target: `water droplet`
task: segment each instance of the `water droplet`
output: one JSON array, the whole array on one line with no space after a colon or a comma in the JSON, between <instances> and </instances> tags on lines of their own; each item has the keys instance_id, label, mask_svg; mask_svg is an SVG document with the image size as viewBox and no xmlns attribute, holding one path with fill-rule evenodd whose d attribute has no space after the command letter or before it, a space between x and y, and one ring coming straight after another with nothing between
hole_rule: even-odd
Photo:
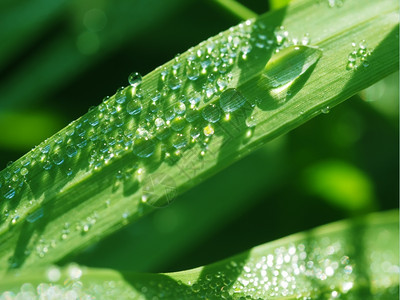
<instances>
[{"instance_id":1,"label":"water droplet","mask_svg":"<svg viewBox=\"0 0 400 300\"><path fill-rule=\"evenodd\" d=\"M39 150L44 154L46 154L50 151L51 147L50 145L47 145L43 147Z\"/></svg>"},{"instance_id":2,"label":"water droplet","mask_svg":"<svg viewBox=\"0 0 400 300\"><path fill-rule=\"evenodd\" d=\"M240 108L245 104L246 100L236 89L228 89L222 93L220 97L219 102L220 106L224 112L233 112Z\"/></svg>"},{"instance_id":3,"label":"water droplet","mask_svg":"<svg viewBox=\"0 0 400 300\"><path fill-rule=\"evenodd\" d=\"M194 81L198 79L200 75L200 70L199 66L195 63L192 63L188 65L186 72L186 74L189 80Z\"/></svg>"},{"instance_id":4,"label":"water droplet","mask_svg":"<svg viewBox=\"0 0 400 300\"><path fill-rule=\"evenodd\" d=\"M262 75L267 80L266 84L273 88L276 88L289 85L302 75L314 65L318 62L322 55L322 51L319 49L314 47L298 45L299 46L290 46L280 51L272 57L266 66Z\"/></svg>"},{"instance_id":5,"label":"water droplet","mask_svg":"<svg viewBox=\"0 0 400 300\"><path fill-rule=\"evenodd\" d=\"M165 125L165 121L161 118L156 118L158 119L155 119L154 124L157 126L155 127L160 127Z\"/></svg>"},{"instance_id":6,"label":"water droplet","mask_svg":"<svg viewBox=\"0 0 400 300\"><path fill-rule=\"evenodd\" d=\"M155 149L155 144L153 140L149 138L145 137L141 137L134 140L133 150L132 150L134 154L141 158L145 158L149 157L154 153Z\"/></svg>"},{"instance_id":7,"label":"water droplet","mask_svg":"<svg viewBox=\"0 0 400 300\"><path fill-rule=\"evenodd\" d=\"M201 134L201 130L200 129L196 127L192 127L190 131L190 134L193 139L197 139L200 135Z\"/></svg>"},{"instance_id":8,"label":"water droplet","mask_svg":"<svg viewBox=\"0 0 400 300\"><path fill-rule=\"evenodd\" d=\"M51 282L57 282L61 277L61 272L59 268L55 266L52 266L48 268L46 272L47 279Z\"/></svg>"},{"instance_id":9,"label":"water droplet","mask_svg":"<svg viewBox=\"0 0 400 300\"><path fill-rule=\"evenodd\" d=\"M276 42L278 46L283 44L285 42L289 35L287 30L285 30L284 26L281 26L275 30L274 33L276 40Z\"/></svg>"},{"instance_id":10,"label":"water droplet","mask_svg":"<svg viewBox=\"0 0 400 300\"><path fill-rule=\"evenodd\" d=\"M29 223L33 223L35 222L44 216L44 212L43 208L39 208L39 209L27 216L27 220Z\"/></svg>"},{"instance_id":11,"label":"water droplet","mask_svg":"<svg viewBox=\"0 0 400 300\"><path fill-rule=\"evenodd\" d=\"M61 165L64 161L64 159L60 152L56 152L52 154L52 159L53 163L57 165Z\"/></svg>"},{"instance_id":12,"label":"water droplet","mask_svg":"<svg viewBox=\"0 0 400 300\"><path fill-rule=\"evenodd\" d=\"M127 113L131 115L135 115L139 114L142 110L142 104L140 100L133 98L135 99L130 100L127 105L126 107Z\"/></svg>"},{"instance_id":13,"label":"water droplet","mask_svg":"<svg viewBox=\"0 0 400 300\"><path fill-rule=\"evenodd\" d=\"M214 104L209 104L203 109L202 114L203 118L207 121L213 123L215 123L219 121L221 116L221 112L219 108Z\"/></svg>"},{"instance_id":14,"label":"water droplet","mask_svg":"<svg viewBox=\"0 0 400 300\"><path fill-rule=\"evenodd\" d=\"M142 77L140 73L136 72L134 72L129 75L128 80L129 83L132 87L136 87L140 85L142 81Z\"/></svg>"},{"instance_id":15,"label":"water droplet","mask_svg":"<svg viewBox=\"0 0 400 300\"><path fill-rule=\"evenodd\" d=\"M155 102L159 101L161 97L161 93L157 90L156 90L151 97L152 101Z\"/></svg>"},{"instance_id":16,"label":"water droplet","mask_svg":"<svg viewBox=\"0 0 400 300\"><path fill-rule=\"evenodd\" d=\"M330 112L330 108L331 107L327 106L321 109L321 113L326 114L328 114Z\"/></svg>"},{"instance_id":17,"label":"water droplet","mask_svg":"<svg viewBox=\"0 0 400 300\"><path fill-rule=\"evenodd\" d=\"M11 199L15 196L16 192L12 187L9 187L8 191L4 194L4 197L7 199Z\"/></svg>"},{"instance_id":18,"label":"water droplet","mask_svg":"<svg viewBox=\"0 0 400 300\"><path fill-rule=\"evenodd\" d=\"M176 133L178 134L173 135L171 140L173 147L177 149L181 149L185 147L188 143L188 139L187 139L186 135L180 133Z\"/></svg>"},{"instance_id":19,"label":"water droplet","mask_svg":"<svg viewBox=\"0 0 400 300\"><path fill-rule=\"evenodd\" d=\"M181 131L186 125L186 121L183 117L179 116L175 118L171 121L171 128L175 131Z\"/></svg>"},{"instance_id":20,"label":"water droplet","mask_svg":"<svg viewBox=\"0 0 400 300\"><path fill-rule=\"evenodd\" d=\"M28 169L24 167L25 168L21 168L20 174L23 176L25 176L29 173Z\"/></svg>"},{"instance_id":21,"label":"water droplet","mask_svg":"<svg viewBox=\"0 0 400 300\"><path fill-rule=\"evenodd\" d=\"M196 108L190 108L186 111L186 115L185 116L187 121L191 123L199 119L200 115L199 110Z\"/></svg>"},{"instance_id":22,"label":"water droplet","mask_svg":"<svg viewBox=\"0 0 400 300\"><path fill-rule=\"evenodd\" d=\"M217 84L219 91L224 91L228 85L228 81L225 77L221 77L217 79Z\"/></svg>"},{"instance_id":23,"label":"water droplet","mask_svg":"<svg viewBox=\"0 0 400 300\"><path fill-rule=\"evenodd\" d=\"M203 130L204 135L208 137L208 136L212 136L214 133L214 128L210 125L212 124L210 124L206 126Z\"/></svg>"},{"instance_id":24,"label":"water droplet","mask_svg":"<svg viewBox=\"0 0 400 300\"><path fill-rule=\"evenodd\" d=\"M197 105L201 100L201 94L198 92L196 91L192 93L190 98L188 99L190 100L188 100L191 105L192 108L196 106L197 106Z\"/></svg>"},{"instance_id":25,"label":"water droplet","mask_svg":"<svg viewBox=\"0 0 400 300\"><path fill-rule=\"evenodd\" d=\"M171 90L176 90L180 88L182 84L182 80L177 76L173 75L171 76L170 77L168 82L168 86L169 86Z\"/></svg>"},{"instance_id":26,"label":"water droplet","mask_svg":"<svg viewBox=\"0 0 400 300\"><path fill-rule=\"evenodd\" d=\"M71 280L79 280L83 273L81 269L78 265L74 264L69 265L69 266L67 271L69 276Z\"/></svg>"},{"instance_id":27,"label":"water droplet","mask_svg":"<svg viewBox=\"0 0 400 300\"><path fill-rule=\"evenodd\" d=\"M77 154L77 150L75 146L70 145L66 147L66 152L67 156L72 158L73 157Z\"/></svg>"},{"instance_id":28,"label":"water droplet","mask_svg":"<svg viewBox=\"0 0 400 300\"><path fill-rule=\"evenodd\" d=\"M117 93L116 91L115 98L117 103L121 104L125 102L127 97L126 96L125 92L124 87L120 87L119 89L118 87Z\"/></svg>"},{"instance_id":29,"label":"water droplet","mask_svg":"<svg viewBox=\"0 0 400 300\"><path fill-rule=\"evenodd\" d=\"M177 102L174 106L174 112L179 115L181 115L185 113L186 111L186 107L184 103L179 101L180 102Z\"/></svg>"},{"instance_id":30,"label":"water droplet","mask_svg":"<svg viewBox=\"0 0 400 300\"><path fill-rule=\"evenodd\" d=\"M176 114L175 113L174 109L170 108L171 109L166 109L164 112L164 116L165 120L170 121L174 118Z\"/></svg>"}]
</instances>

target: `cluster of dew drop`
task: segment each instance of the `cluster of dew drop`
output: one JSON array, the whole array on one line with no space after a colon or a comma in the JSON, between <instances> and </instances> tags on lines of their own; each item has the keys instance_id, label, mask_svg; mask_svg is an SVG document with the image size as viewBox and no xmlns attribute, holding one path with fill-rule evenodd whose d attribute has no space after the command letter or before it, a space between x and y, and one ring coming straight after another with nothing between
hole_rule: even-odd
<instances>
[{"instance_id":1,"label":"cluster of dew drop","mask_svg":"<svg viewBox=\"0 0 400 300\"><path fill-rule=\"evenodd\" d=\"M348 56L347 63L347 67L346 65L347 70L356 70L361 66L365 67L369 67L369 63L368 58L371 54L372 53L370 49L368 49L367 44L365 40L363 40L358 43L358 46L354 41L352 44L353 49L351 53Z\"/></svg>"},{"instance_id":2,"label":"cluster of dew drop","mask_svg":"<svg viewBox=\"0 0 400 300\"><path fill-rule=\"evenodd\" d=\"M306 248L305 244L292 245L285 247L275 248L274 253L254 259L250 259L243 267L243 271L233 286L232 292L242 295L251 295L257 299L266 299L276 297L295 297L301 299L312 299L313 290L317 287L320 291L324 291L323 299L335 299L346 294L350 291L354 284L355 277L353 273L353 267L348 256L346 256L340 248L340 243L334 243L326 247L320 248L318 244L315 247L309 246L312 250Z\"/></svg>"},{"instance_id":3,"label":"cluster of dew drop","mask_svg":"<svg viewBox=\"0 0 400 300\"><path fill-rule=\"evenodd\" d=\"M325 2L330 8L339 8L343 6L345 2L345 0L318 0L321 4L321 2Z\"/></svg>"},{"instance_id":4,"label":"cluster of dew drop","mask_svg":"<svg viewBox=\"0 0 400 300\"><path fill-rule=\"evenodd\" d=\"M55 183L45 187L58 193L62 186L78 174L86 174L95 172L124 156L131 155L124 166L115 171L115 181L120 182L125 180L140 181L146 177L146 167L151 160L176 162L185 151L194 147L200 157L207 155L210 141L219 133L218 128L226 122L233 121L235 115L247 115L256 104L252 99L248 99L235 89L235 83L239 80L235 76L235 67L240 63L251 63L251 57L262 55L294 45L309 45L309 38L306 34L302 39L292 38L284 27L270 28L261 21L248 20L196 46L183 55L178 55L170 62L151 73L149 78L156 77L156 81L143 80L141 75L135 71L128 78L129 86L119 88L114 96L104 98L100 105L92 108L83 116L52 137L33 149L26 155L0 172L0 190L1 216L3 223L17 225L23 217L11 202L25 197L31 199L27 206L37 204L38 194L43 190L41 178L51 178ZM98 216L94 213L78 225L70 224L62 229L60 241L67 239L72 229L83 233L89 231L96 223ZM52 248L54 241L44 241L37 250L39 257L43 257ZM33 212L28 221L34 223L45 215L43 211ZM258 123L252 116L242 125L251 129ZM143 195L142 202L150 201L148 195Z\"/></svg>"},{"instance_id":5,"label":"cluster of dew drop","mask_svg":"<svg viewBox=\"0 0 400 300\"><path fill-rule=\"evenodd\" d=\"M15 291L3 291L0 295L0 300L38 300L42 299L51 300L75 300L79 299L83 300L106 299L137 299L129 288L125 286L119 281L106 281L98 283L83 284L82 276L85 270L76 264L71 264L67 267L65 272L55 266L49 267L46 271L46 281L38 284L33 284L28 282L21 284L19 290Z\"/></svg>"}]
</instances>

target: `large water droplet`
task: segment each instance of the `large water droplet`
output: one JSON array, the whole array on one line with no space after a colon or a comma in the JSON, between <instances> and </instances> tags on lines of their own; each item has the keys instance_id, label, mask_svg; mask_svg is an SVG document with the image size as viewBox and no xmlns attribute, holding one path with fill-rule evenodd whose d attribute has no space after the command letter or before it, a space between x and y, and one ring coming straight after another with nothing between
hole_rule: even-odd
<instances>
[{"instance_id":1,"label":"large water droplet","mask_svg":"<svg viewBox=\"0 0 400 300\"><path fill-rule=\"evenodd\" d=\"M292 83L318 62L322 55L322 51L320 49L309 46L299 45L297 46L291 46L284 49L275 54L266 65L262 75L266 80L266 84L271 88L276 88L288 85Z\"/></svg>"},{"instance_id":2,"label":"large water droplet","mask_svg":"<svg viewBox=\"0 0 400 300\"><path fill-rule=\"evenodd\" d=\"M219 102L220 106L224 112L233 112L240 108L245 104L246 100L236 89L228 89L221 94Z\"/></svg>"}]
</instances>

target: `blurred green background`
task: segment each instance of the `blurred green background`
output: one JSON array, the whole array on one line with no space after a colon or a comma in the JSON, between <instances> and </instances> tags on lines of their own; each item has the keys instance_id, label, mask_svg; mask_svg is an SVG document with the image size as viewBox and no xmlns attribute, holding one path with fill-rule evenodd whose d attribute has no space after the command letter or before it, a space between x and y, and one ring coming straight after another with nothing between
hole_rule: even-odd
<instances>
[{"instance_id":1,"label":"blurred green background","mask_svg":"<svg viewBox=\"0 0 400 300\"><path fill-rule=\"evenodd\" d=\"M319 116L290 133L275 140L176 199L172 204L155 212L75 256L67 259L91 266L140 271L176 271L210 263L263 243L339 219L398 207L399 186L398 121L399 75L396 73L350 99L327 114ZM127 84L127 77L133 70L145 74L205 39L240 22L211 1L163 0L72 1L58 0L1 0L0 5L0 88L0 169L4 168L9 161L13 161L87 111L91 106L98 105L104 96L112 95L118 87ZM241 1L259 14L269 10L267 1Z\"/></svg>"}]
</instances>

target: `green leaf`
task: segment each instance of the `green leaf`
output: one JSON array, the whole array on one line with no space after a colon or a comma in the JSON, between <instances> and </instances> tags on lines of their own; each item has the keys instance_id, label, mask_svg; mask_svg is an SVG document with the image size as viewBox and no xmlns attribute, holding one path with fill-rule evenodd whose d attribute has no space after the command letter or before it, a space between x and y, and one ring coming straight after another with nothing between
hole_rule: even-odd
<instances>
[{"instance_id":1,"label":"green leaf","mask_svg":"<svg viewBox=\"0 0 400 300\"><path fill-rule=\"evenodd\" d=\"M289 0L269 0L270 6L272 10L275 10L286 6L291 1Z\"/></svg>"},{"instance_id":2,"label":"green leaf","mask_svg":"<svg viewBox=\"0 0 400 300\"><path fill-rule=\"evenodd\" d=\"M213 0L214 2L218 4L226 10L230 12L234 15L238 17L239 19L244 20L257 17L257 14L252 11L245 6L238 2L234 0Z\"/></svg>"},{"instance_id":3,"label":"green leaf","mask_svg":"<svg viewBox=\"0 0 400 300\"><path fill-rule=\"evenodd\" d=\"M169 204L176 195L183 192L277 136L283 134L342 101L394 71L398 68L398 2L393 0L367 1L348 0L340 9L333 10L309 0L299 0L291 3L286 10L275 11L239 25L199 45L140 79L139 74L127 89L123 89L43 143L2 172L1 190L0 263L2 270L32 267L55 262L78 251L155 209ZM288 77L284 76L284 64L289 64Z\"/></svg>"},{"instance_id":4,"label":"green leaf","mask_svg":"<svg viewBox=\"0 0 400 300\"><path fill-rule=\"evenodd\" d=\"M282 239L256 247L246 252L210 265L182 272L161 274L149 274L122 272L100 269L89 269L72 264L62 270L54 266L44 269L32 269L27 272L19 272L5 276L0 282L0 289L5 297L14 294L25 297L37 295L42 297L52 295L59 298L67 296L83 297L137 299L242 299L295 299L306 297L312 299L348 298L355 299L398 299L399 267L399 242L398 211L393 211L369 215L363 218L337 222L306 232L292 235Z\"/></svg>"}]
</instances>

